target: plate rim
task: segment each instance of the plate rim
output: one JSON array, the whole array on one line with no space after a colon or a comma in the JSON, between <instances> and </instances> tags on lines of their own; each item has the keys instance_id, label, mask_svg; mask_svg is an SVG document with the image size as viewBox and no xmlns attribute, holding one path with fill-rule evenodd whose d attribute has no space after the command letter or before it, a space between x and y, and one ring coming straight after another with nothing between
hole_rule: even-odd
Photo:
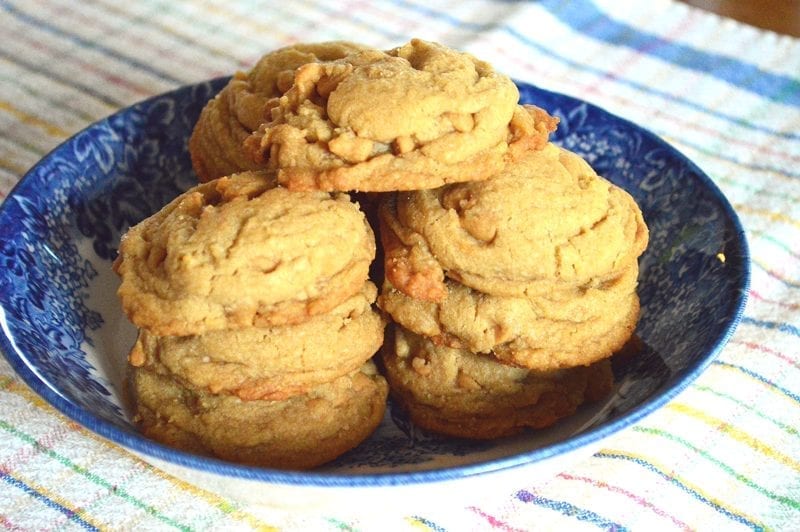
<instances>
[{"instance_id":1,"label":"plate rim","mask_svg":"<svg viewBox=\"0 0 800 532\"><path fill-rule=\"evenodd\" d=\"M442 467L438 469L404 472L349 473L318 471L291 471L237 464L211 457L200 456L173 448L148 439L137 432L125 430L69 401L25 363L25 355L16 348L6 322L4 308L0 305L0 351L17 375L36 393L59 412L94 433L130 451L205 473L285 485L348 488L402 486L440 482L496 473L534 464L597 443L655 412L689 386L715 360L742 320L747 301L751 278L750 252L745 231L737 214L718 186L691 160L671 144L646 128L588 101L562 93L546 90L528 82L513 80L518 87L534 94L540 93L578 105L584 105L641 134L682 161L719 204L736 235L735 243L739 249L735 256L740 261L741 277L734 289L737 293L732 309L705 356L683 369L683 375L659 394L640 403L617 419L600 425L553 444L507 457L488 459L477 463ZM12 198L27 185L38 168L57 155L77 137L91 129L105 125L134 108L182 91L192 90L205 84L215 87L231 77L224 76L202 82L184 85L137 102L87 126L62 142L33 165L11 189L0 206L0 219L5 218Z\"/></svg>"}]
</instances>

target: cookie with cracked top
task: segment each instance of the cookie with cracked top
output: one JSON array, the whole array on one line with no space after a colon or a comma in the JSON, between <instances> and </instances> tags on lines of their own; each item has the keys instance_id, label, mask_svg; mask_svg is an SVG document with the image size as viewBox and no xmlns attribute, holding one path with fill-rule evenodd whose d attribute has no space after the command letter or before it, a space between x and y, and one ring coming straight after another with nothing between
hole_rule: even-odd
<instances>
[{"instance_id":1,"label":"cookie with cracked top","mask_svg":"<svg viewBox=\"0 0 800 532\"><path fill-rule=\"evenodd\" d=\"M434 344L490 355L503 362L521 367L543 371L586 365L608 357L621 348L634 332L639 314L639 300L636 292L638 267L635 263L617 278L596 285L580 286L531 297L519 296L501 296L485 294L450 279L445 280L446 295L441 301L429 301L410 297L385 282L378 304L396 323L413 332L431 339Z\"/></svg>"},{"instance_id":2,"label":"cookie with cracked top","mask_svg":"<svg viewBox=\"0 0 800 532\"><path fill-rule=\"evenodd\" d=\"M614 387L610 361L606 359L593 365L546 372L540 372L506 365L489 356L436 345L430 340L395 326L391 326L390 340L382 351L382 360L392 395L407 412L413 423L422 428L445 435L477 439L490 439L512 435L527 429L545 428L574 413L581 404L603 399Z\"/></svg>"},{"instance_id":3,"label":"cookie with cracked top","mask_svg":"<svg viewBox=\"0 0 800 532\"><path fill-rule=\"evenodd\" d=\"M490 180L449 185L435 189L396 193L386 197L379 209L381 239L384 247L386 277L394 287L412 297L436 301L445 297L444 276L487 294L530 297L605 282L616 278L636 261L647 245L648 232L640 210L629 194L596 174L586 162L571 152L549 144L540 150L533 150L506 166L501 174Z\"/></svg>"},{"instance_id":4,"label":"cookie with cracked top","mask_svg":"<svg viewBox=\"0 0 800 532\"><path fill-rule=\"evenodd\" d=\"M415 39L402 46L386 51L364 50L333 61L313 62L297 68L291 87L268 103L269 117L245 142L245 148L256 161L277 172L279 183L293 190L364 191L377 192L431 188L454 182L487 179L500 171L505 163L522 152L543 146L558 121L539 108L518 105L519 93L511 79L498 73L487 63L472 56L435 43Z\"/></svg>"},{"instance_id":5,"label":"cookie with cracked top","mask_svg":"<svg viewBox=\"0 0 800 532\"><path fill-rule=\"evenodd\" d=\"M203 390L183 385L172 379L143 367L132 368L130 378L135 405L135 421L146 436L162 443L191 452L213 456L239 463L284 469L308 469L332 460L361 443L373 432L383 418L387 393L386 381L377 371L373 362L368 362L355 371L282 401L261 400L243 401L236 396L210 394Z\"/></svg>"},{"instance_id":6,"label":"cookie with cracked top","mask_svg":"<svg viewBox=\"0 0 800 532\"><path fill-rule=\"evenodd\" d=\"M159 336L178 336L202 334L209 331L299 323L333 308L362 289L375 253L374 235L363 214L347 195L321 192L291 192L275 185L274 175L256 172L246 172L199 185L183 193L157 213L133 227L123 236L114 268L122 279L118 292L125 313L134 324Z\"/></svg>"},{"instance_id":7,"label":"cookie with cracked top","mask_svg":"<svg viewBox=\"0 0 800 532\"><path fill-rule=\"evenodd\" d=\"M190 336L156 336L143 329L129 355L130 365L148 368L160 374L169 374L180 382L218 394L231 394L245 400L265 399L280 400L307 392L310 388L335 379L360 367L380 348L383 340L384 318L372 308L377 290L371 282L367 282L361 291L326 313L315 315L300 324L216 331Z\"/></svg>"},{"instance_id":8,"label":"cookie with cracked top","mask_svg":"<svg viewBox=\"0 0 800 532\"><path fill-rule=\"evenodd\" d=\"M334 60L367 48L359 44L341 41L302 43L281 48L266 54L247 72L237 72L217 96L206 104L192 132L188 146L194 170L201 182L207 181L247 170L254 170L259 167L244 150L243 143L265 120L265 109L270 99L280 96L290 88L296 68L309 63Z\"/></svg>"}]
</instances>

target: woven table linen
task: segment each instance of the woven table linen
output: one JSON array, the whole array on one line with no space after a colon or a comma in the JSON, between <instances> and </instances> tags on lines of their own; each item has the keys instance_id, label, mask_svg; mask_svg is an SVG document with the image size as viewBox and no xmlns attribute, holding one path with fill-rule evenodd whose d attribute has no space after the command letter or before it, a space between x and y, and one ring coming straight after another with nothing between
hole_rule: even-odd
<instances>
[{"instance_id":1,"label":"woven table linen","mask_svg":"<svg viewBox=\"0 0 800 532\"><path fill-rule=\"evenodd\" d=\"M388 49L417 36L473 53L513 78L589 101L656 133L701 167L729 199L744 226L752 257L752 280L744 316L734 335L708 369L689 387L660 410L607 439L599 452L550 478L538 478L481 495L479 504L448 505L395 516L371 516L354 506L319 515L250 505L218 496L166 474L57 413L25 385L0 356L0 530L253 530L725 530L800 529L800 40L759 30L671 1L464 1L290 2L212 1L4 0L0 4L0 199L4 199L26 171L50 150L91 123L143 99L185 85L247 69L266 51L297 42L344 39Z\"/></svg>"}]
</instances>

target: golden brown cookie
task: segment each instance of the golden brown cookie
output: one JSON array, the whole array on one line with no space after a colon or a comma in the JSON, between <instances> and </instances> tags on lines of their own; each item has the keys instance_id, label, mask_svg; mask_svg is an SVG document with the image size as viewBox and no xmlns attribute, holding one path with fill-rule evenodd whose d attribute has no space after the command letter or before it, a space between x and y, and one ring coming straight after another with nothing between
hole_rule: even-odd
<instances>
[{"instance_id":1,"label":"golden brown cookie","mask_svg":"<svg viewBox=\"0 0 800 532\"><path fill-rule=\"evenodd\" d=\"M132 393L135 401L135 420L146 436L167 445L240 463L283 469L307 469L330 461L359 444L371 434L383 418L387 393L386 381L378 373L373 363L369 362L358 370L312 389L307 393L282 401L257 400L243 401L235 396L210 394L195 388L180 385L174 380L143 368L131 368Z\"/></svg>"},{"instance_id":2,"label":"golden brown cookie","mask_svg":"<svg viewBox=\"0 0 800 532\"><path fill-rule=\"evenodd\" d=\"M487 439L512 435L526 428L544 428L573 413L584 402L599 400L611 391L613 383L610 361L604 360L594 365L547 372L539 372L505 365L490 357L452 348L437 346L429 340L393 325L394 341L382 349L382 359L392 395L409 414L412 421L422 428L446 435L466 438Z\"/></svg>"},{"instance_id":3,"label":"golden brown cookie","mask_svg":"<svg viewBox=\"0 0 800 532\"><path fill-rule=\"evenodd\" d=\"M387 197L380 209L381 235L384 246L386 276L395 287L415 298L437 300L445 296L444 275L487 294L530 297L576 286L594 285L617 277L635 262L646 246L648 233L639 208L628 193L599 176L575 154L549 144L541 150L530 151L507 166L499 176L487 181L453 184L438 189L399 193Z\"/></svg>"},{"instance_id":4,"label":"golden brown cookie","mask_svg":"<svg viewBox=\"0 0 800 532\"><path fill-rule=\"evenodd\" d=\"M378 302L381 308L391 315L393 320L412 332L430 338L435 344L492 355L507 363L540 371L545 371L589 364L610 356L624 345L634 331L639 313L639 304L636 292L638 266L634 263L617 278L595 286L591 285L534 297L488 295L449 279L445 281L446 297L438 302L415 299L395 289L387 281Z\"/></svg>"},{"instance_id":5,"label":"golden brown cookie","mask_svg":"<svg viewBox=\"0 0 800 532\"><path fill-rule=\"evenodd\" d=\"M134 324L159 336L194 335L216 330L297 323L329 310L362 289L375 253L374 236L361 211L346 195L317 192L290 192L283 188L273 188L273 181L259 173L247 172L199 185L182 194L157 213L129 230L122 238L115 269L122 279L118 292L125 313Z\"/></svg>"},{"instance_id":6,"label":"golden brown cookie","mask_svg":"<svg viewBox=\"0 0 800 532\"><path fill-rule=\"evenodd\" d=\"M293 190L388 191L438 187L446 183L485 179L495 174L518 152L542 147L557 121L538 108L518 106L519 92L509 77L495 73L490 65L471 56L434 43L416 39L390 51L365 50L334 61L310 63L297 68L292 86L282 96L271 99L269 119L246 141L245 146L256 160L278 171L278 181Z\"/></svg>"},{"instance_id":7,"label":"golden brown cookie","mask_svg":"<svg viewBox=\"0 0 800 532\"><path fill-rule=\"evenodd\" d=\"M279 400L303 393L314 386L333 380L362 366L382 346L384 319L370 307L378 292L372 283L366 282L362 291L326 313L317 315L300 324L216 331L194 336L156 336L142 329L129 357L132 366L144 366L162 374L168 374L183 383L215 393L233 394L244 400L264 399Z\"/></svg>"},{"instance_id":8,"label":"golden brown cookie","mask_svg":"<svg viewBox=\"0 0 800 532\"><path fill-rule=\"evenodd\" d=\"M264 55L249 72L237 72L217 96L208 102L201 113L189 141L189 149L194 169L201 183L246 170L256 169L258 165L244 151L242 142L266 120L265 107L270 99L281 95L291 86L295 69L309 63L334 60L366 48L357 44L346 42L323 42L321 43L297 44L279 49Z\"/></svg>"}]
</instances>

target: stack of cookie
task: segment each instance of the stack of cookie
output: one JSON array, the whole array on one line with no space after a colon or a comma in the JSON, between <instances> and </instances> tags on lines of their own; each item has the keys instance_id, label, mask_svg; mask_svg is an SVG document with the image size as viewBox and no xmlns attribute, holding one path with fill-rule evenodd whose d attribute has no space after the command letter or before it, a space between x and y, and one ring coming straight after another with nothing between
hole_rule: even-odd
<instances>
[{"instance_id":1,"label":"stack of cookie","mask_svg":"<svg viewBox=\"0 0 800 532\"><path fill-rule=\"evenodd\" d=\"M418 425L449 435L478 438L508 435L527 427L541 428L574 411L582 402L599 398L610 390L612 381L609 359L632 335L640 312L637 294L638 257L647 244L647 230L638 207L627 193L600 177L579 156L550 144L519 155L498 175L490 179L401 194L387 198L380 207L381 234L384 243L386 280L378 303L399 326L383 358L391 390Z\"/></svg>"},{"instance_id":2,"label":"stack of cookie","mask_svg":"<svg viewBox=\"0 0 800 532\"><path fill-rule=\"evenodd\" d=\"M117 269L123 279L120 293L125 311L142 332L130 356L139 418L145 433L161 441L239 461L286 467L307 467L327 460L364 438L377 425L387 390L368 358L382 342L383 321L371 308L377 289L365 279L375 250L371 230L347 193L359 193L363 210L374 214L383 245L380 305L394 322L380 358L393 395L419 426L450 435L480 438L502 437L527 427L544 427L611 390L610 355L630 338L638 317L637 260L648 238L641 214L629 195L596 175L584 160L547 142L558 121L534 106L519 105L516 85L485 62L434 43L415 40L387 52L339 42L291 46L265 55L251 72L238 74L205 108L188 144L200 185L130 232L122 244Z\"/></svg>"},{"instance_id":3,"label":"stack of cookie","mask_svg":"<svg viewBox=\"0 0 800 532\"><path fill-rule=\"evenodd\" d=\"M375 253L375 237L362 212L346 195L321 192L292 193L276 186L273 173L246 172L213 180L185 192L153 216L130 229L122 240L115 268L122 280L118 293L128 318L141 329L130 355L132 393L138 422L145 434L166 444L239 462L282 468L309 468L328 461L359 444L374 430L384 415L387 386L370 359L383 342L384 319L371 308L378 290L366 277Z\"/></svg>"},{"instance_id":4,"label":"stack of cookie","mask_svg":"<svg viewBox=\"0 0 800 532\"><path fill-rule=\"evenodd\" d=\"M470 208L472 182L501 179L540 152L556 150L546 142L557 122L539 108L518 105L518 92L511 80L475 58L432 43L416 40L391 51L363 50L338 60L307 63L294 70L292 86L268 103L269 118L243 144L255 161L277 172L278 181L292 190L356 190L383 193L383 214L390 211L405 199L440 193L465 182L465 194L419 223L435 231L441 220ZM388 279L382 305L398 324L393 344L386 348L383 362L393 392L418 425L448 434L473 437L499 437L525 426L544 426L573 411L583 400L611 387L608 364L599 369L536 373L507 366L513 361L490 358L495 344L480 351L454 341L439 346L464 347L464 352L437 352L435 344L412 337L425 332L415 325L436 321L437 309L419 303L435 301L451 308L456 327L466 327L470 311L464 299L450 294L442 279L445 271L456 279L452 265L441 266L412 226L391 222L383 215L381 230L385 250ZM498 302L500 313L515 313L515 330L537 328L535 308L526 314L508 302ZM491 230L495 220L482 218L493 209L472 210L470 223L477 232ZM456 261L471 261L470 250L457 244L447 252L456 255ZM575 291L585 289L580 280L565 283L563 300L569 300ZM392 282L406 292L405 301L392 305ZM500 273L495 277L520 290L517 281ZM594 210L578 216L578 226L597 214ZM513 254L527 254L529 242L521 242ZM521 350L510 348L495 354L512 352L511 358L523 356ZM517 200L510 194L500 202L513 203ZM552 289L550 279L544 279L548 296ZM464 402L459 397L465 389L471 393ZM568 350L580 349L578 337ZM536 247L527 261L536 262ZM518 226L529 224L529 220L516 220ZM478 244L491 247L490 238ZM438 341L446 335L433 334ZM470 365L481 370L466 371ZM591 335L581 330L584 340ZM562 186L568 195L574 190Z\"/></svg>"}]
</instances>

